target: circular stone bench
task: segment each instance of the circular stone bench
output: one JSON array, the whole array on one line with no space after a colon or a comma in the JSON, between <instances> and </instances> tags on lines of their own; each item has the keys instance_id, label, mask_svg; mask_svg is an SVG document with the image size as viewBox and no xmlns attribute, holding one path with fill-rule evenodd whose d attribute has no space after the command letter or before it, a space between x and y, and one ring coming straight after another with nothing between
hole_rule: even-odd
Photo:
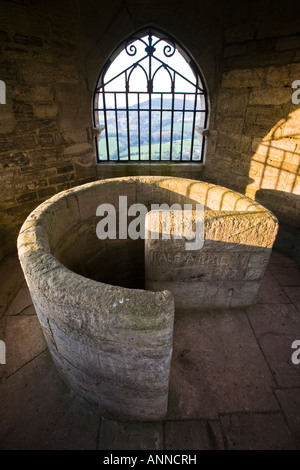
<instances>
[{"instance_id":1,"label":"circular stone bench","mask_svg":"<svg viewBox=\"0 0 300 470\"><path fill-rule=\"evenodd\" d=\"M247 305L252 302L265 269L277 231L277 220L268 210L246 197L225 188L202 182L178 178L158 177L127 177L94 182L59 193L36 208L23 223L18 240L18 251L21 264L53 360L62 377L79 398L93 406L102 414L108 413L125 419L156 420L163 418L167 410L169 378L173 336L174 306L192 308ZM151 204L203 204L205 208L204 230L205 240L201 250L185 251L183 241L165 240L120 239L118 232L116 239L100 240L95 233L99 217L95 216L99 204L108 203L114 206L119 217L119 195L128 197L128 206L138 202L145 205L150 212Z\"/></svg>"}]
</instances>

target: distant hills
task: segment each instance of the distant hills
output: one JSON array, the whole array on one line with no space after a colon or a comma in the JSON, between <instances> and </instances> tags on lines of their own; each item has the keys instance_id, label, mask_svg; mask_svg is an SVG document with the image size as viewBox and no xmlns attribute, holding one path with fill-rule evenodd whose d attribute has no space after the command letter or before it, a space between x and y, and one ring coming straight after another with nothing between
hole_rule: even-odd
<instances>
[{"instance_id":1,"label":"distant hills","mask_svg":"<svg viewBox=\"0 0 300 470\"><path fill-rule=\"evenodd\" d=\"M107 119L110 154L113 159L117 158L117 139L118 137L120 158L125 158L128 154L128 131L130 140L131 156L138 155L140 150L143 159L147 159L149 154L149 143L152 147L152 154L159 158L160 149L163 159L169 159L170 145L167 145L171 137L171 122L172 98L163 98L163 112L161 120L161 97L151 100L151 136L149 136L149 100L140 103L140 113L136 112L138 108L137 103L129 106L129 130L128 128L126 107L119 107L117 116L118 126L118 130L116 127L116 116L115 111L107 111ZM185 113L183 113L183 99L175 98L174 103L174 109L172 139L174 143L172 151L172 158L178 159L182 148L183 156L189 158L189 150L191 146L192 128L194 117L194 99L186 100L185 105ZM199 154L201 146L199 140L197 145L195 140L194 148ZM101 143L102 151L99 147L99 153L106 152L104 142L101 138ZM199 115L197 112L197 120L196 124L199 124ZM184 123L183 136L182 133L183 116L184 118ZM180 141L183 140L183 149ZM194 138L198 141L196 133ZM160 145L160 138L162 143L162 148Z\"/></svg>"},{"instance_id":2,"label":"distant hills","mask_svg":"<svg viewBox=\"0 0 300 470\"><path fill-rule=\"evenodd\" d=\"M187 100L186 98L185 107L185 111L194 111L195 101L194 99ZM161 109L161 99L159 98L155 98L151 100L151 109ZM163 110L172 110L172 98L168 99L164 98L163 101ZM177 110L183 110L183 99L175 98L174 103L174 109ZM140 109L149 109L149 104L150 104L149 100L148 100L141 103L140 104ZM129 105L129 109L137 109L137 104L135 104L130 106ZM121 109L125 109L125 106L124 108Z\"/></svg>"},{"instance_id":3,"label":"distant hills","mask_svg":"<svg viewBox=\"0 0 300 470\"><path fill-rule=\"evenodd\" d=\"M162 106L164 110L172 110L172 99L165 99L164 97L163 102L163 106ZM160 109L161 107L161 102L160 98L156 98L152 100L151 101L151 108L154 109ZM183 100L176 98L174 101L174 109L179 110L183 110ZM185 105L185 110L193 111L195 105L194 100L186 100ZM149 109L149 100L140 104L140 109ZM136 110L137 106L138 105L136 105L129 107L132 109L135 107Z\"/></svg>"}]
</instances>

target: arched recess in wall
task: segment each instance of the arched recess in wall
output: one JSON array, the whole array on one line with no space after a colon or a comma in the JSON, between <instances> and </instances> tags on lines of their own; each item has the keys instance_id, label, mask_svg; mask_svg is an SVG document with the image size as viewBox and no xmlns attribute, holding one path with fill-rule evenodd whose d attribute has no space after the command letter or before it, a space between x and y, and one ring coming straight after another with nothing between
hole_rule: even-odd
<instances>
[{"instance_id":1,"label":"arched recess in wall","mask_svg":"<svg viewBox=\"0 0 300 470\"><path fill-rule=\"evenodd\" d=\"M95 142L98 163L112 162L131 163L143 162L168 163L204 163L209 108L207 92L203 76L188 51L171 36L153 27L140 30L128 38L114 51L106 62L100 73L94 93L93 108L94 125L96 132Z\"/></svg>"}]
</instances>

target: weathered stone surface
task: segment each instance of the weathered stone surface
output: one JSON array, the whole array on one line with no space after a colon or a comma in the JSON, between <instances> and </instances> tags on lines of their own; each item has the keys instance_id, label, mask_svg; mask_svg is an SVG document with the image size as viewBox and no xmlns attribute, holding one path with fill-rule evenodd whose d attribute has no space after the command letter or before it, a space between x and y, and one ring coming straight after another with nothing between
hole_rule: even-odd
<instances>
[{"instance_id":1,"label":"weathered stone surface","mask_svg":"<svg viewBox=\"0 0 300 470\"><path fill-rule=\"evenodd\" d=\"M291 347L295 339L298 339L297 334L300 330L300 323L299 312L293 304L271 304L267 305L257 305L248 308L248 316L259 343L272 371L275 380L280 387L295 387L300 385L300 370L299 366L292 363L292 355L294 351Z\"/></svg>"},{"instance_id":2,"label":"weathered stone surface","mask_svg":"<svg viewBox=\"0 0 300 470\"><path fill-rule=\"evenodd\" d=\"M269 267L274 264L295 266L295 262L291 259L289 257L285 256L277 251L273 250L270 257L269 263Z\"/></svg>"},{"instance_id":3,"label":"weathered stone surface","mask_svg":"<svg viewBox=\"0 0 300 470\"><path fill-rule=\"evenodd\" d=\"M261 243L269 252L268 246L273 244L267 228L272 226L274 238L274 218L260 206L234 192L230 192L224 200L224 189L191 180L154 177L132 177L93 183L61 193L39 206L24 223L19 236L19 254L34 303L51 353L59 370L71 388L80 396L103 409L117 415L145 420L162 418L166 410L173 336L173 296L162 288L174 291L177 307L248 305L255 295L259 284L258 277L263 274L257 267L259 260L252 256L249 271L256 267L256 280L243 281L251 252L259 253ZM218 197L226 209L249 210L243 220L239 221L239 216L224 218L224 224L219 224L215 212L208 216L205 231L207 245L194 269L187 258L175 278L169 279L170 263L178 261L178 243L167 247L170 254L176 257L158 265L165 268L162 279L158 279L154 261L154 269L146 285L151 289L161 291L156 293L109 285L111 279L115 285L139 274L129 267L132 262L134 248L142 260L136 259L143 267L143 246L133 242L116 240L100 241L96 236L95 216L99 203L109 202L118 207L118 197L123 194L129 197L128 206L136 202L174 203L177 199L182 202L205 202L218 207ZM110 273L110 279L93 274L106 285L81 276L98 261L106 273L110 272L104 254L111 256L109 261L120 274ZM239 251L246 239L233 233L232 224L237 234L247 232L248 248ZM186 256L185 244L181 238L180 252ZM148 240L156 250L160 240ZM263 232L257 232L257 218L262 219L260 223ZM262 256L259 261L267 263L267 256ZM217 249L219 253L211 255L209 251ZM197 282L190 282L190 276L196 277ZM171 270L175 274L175 264Z\"/></svg>"},{"instance_id":4,"label":"weathered stone surface","mask_svg":"<svg viewBox=\"0 0 300 470\"><path fill-rule=\"evenodd\" d=\"M90 155L91 151L91 146L87 143L79 143L77 144L76 144L66 148L64 152L66 156L70 154L73 155L80 154L88 152Z\"/></svg>"},{"instance_id":5,"label":"weathered stone surface","mask_svg":"<svg viewBox=\"0 0 300 470\"><path fill-rule=\"evenodd\" d=\"M22 316L36 315L36 313L35 309L33 305L31 305L27 307L19 314Z\"/></svg>"},{"instance_id":6,"label":"weathered stone surface","mask_svg":"<svg viewBox=\"0 0 300 470\"><path fill-rule=\"evenodd\" d=\"M253 38L255 32L254 25L248 22L243 22L241 25L240 23L227 27L225 31L225 38L228 43L234 42L238 42L240 43L249 40Z\"/></svg>"},{"instance_id":7,"label":"weathered stone surface","mask_svg":"<svg viewBox=\"0 0 300 470\"><path fill-rule=\"evenodd\" d=\"M276 44L276 49L279 50L294 49L299 49L300 47L300 40L299 36L291 36L293 37L283 38L278 40Z\"/></svg>"},{"instance_id":8,"label":"weathered stone surface","mask_svg":"<svg viewBox=\"0 0 300 470\"><path fill-rule=\"evenodd\" d=\"M0 318L3 316L9 304L16 294L24 281L24 279L21 267L16 255L10 255L5 258L2 262L0 268ZM9 273L9 276L6 274Z\"/></svg>"},{"instance_id":9,"label":"weathered stone surface","mask_svg":"<svg viewBox=\"0 0 300 470\"><path fill-rule=\"evenodd\" d=\"M210 441L207 428L205 422L197 421L187 421L185 422L175 421L166 423L165 428L165 450L209 450L212 448L212 444Z\"/></svg>"},{"instance_id":10,"label":"weathered stone surface","mask_svg":"<svg viewBox=\"0 0 300 470\"><path fill-rule=\"evenodd\" d=\"M246 52L246 48L247 49L245 45L233 45L225 47L224 52L224 57L229 57L242 55Z\"/></svg>"},{"instance_id":11,"label":"weathered stone surface","mask_svg":"<svg viewBox=\"0 0 300 470\"><path fill-rule=\"evenodd\" d=\"M0 113L0 134L8 134L14 131L15 127L15 125L13 111L11 104L7 103L8 104L1 104Z\"/></svg>"},{"instance_id":12,"label":"weathered stone surface","mask_svg":"<svg viewBox=\"0 0 300 470\"><path fill-rule=\"evenodd\" d=\"M237 88L250 87L259 87L263 84L264 76L264 68L255 68L253 69L248 69L232 70L223 74L222 79L222 87L227 88L232 88L239 87Z\"/></svg>"},{"instance_id":13,"label":"weathered stone surface","mask_svg":"<svg viewBox=\"0 0 300 470\"><path fill-rule=\"evenodd\" d=\"M291 91L287 88L277 88L268 88L257 90L253 90L250 95L249 100L249 104L254 105L280 105L289 102L291 99Z\"/></svg>"},{"instance_id":14,"label":"weathered stone surface","mask_svg":"<svg viewBox=\"0 0 300 470\"><path fill-rule=\"evenodd\" d=\"M147 288L156 291L163 289L172 292L175 298L176 306L181 309L189 308L196 309L200 306L204 308L238 307L250 305L254 300L259 287L259 281L220 281L193 281L189 280L185 281L155 281L147 280L146 284Z\"/></svg>"},{"instance_id":15,"label":"weathered stone surface","mask_svg":"<svg viewBox=\"0 0 300 470\"><path fill-rule=\"evenodd\" d=\"M6 375L10 376L28 362L33 359L46 349L46 345L39 322L36 316L20 316L18 317L9 317L7 320L6 327L5 340L7 353L6 356Z\"/></svg>"},{"instance_id":16,"label":"weathered stone surface","mask_svg":"<svg viewBox=\"0 0 300 470\"><path fill-rule=\"evenodd\" d=\"M284 290L295 306L300 310L300 287L285 287Z\"/></svg>"},{"instance_id":17,"label":"weathered stone surface","mask_svg":"<svg viewBox=\"0 0 300 470\"><path fill-rule=\"evenodd\" d=\"M219 93L218 102L218 111L225 114L229 114L232 116L244 116L247 107L248 101L248 91L244 90L241 91L223 90Z\"/></svg>"},{"instance_id":18,"label":"weathered stone surface","mask_svg":"<svg viewBox=\"0 0 300 470\"><path fill-rule=\"evenodd\" d=\"M0 449L48 450L69 449L95 449L99 423L98 418L74 399L56 372L48 352L45 352L24 366L18 373L13 375L1 384L0 405ZM86 429L90 430L86 433Z\"/></svg>"},{"instance_id":19,"label":"weathered stone surface","mask_svg":"<svg viewBox=\"0 0 300 470\"><path fill-rule=\"evenodd\" d=\"M161 423L123 423L105 419L103 419L101 429L99 441L99 450L163 450L163 431Z\"/></svg>"},{"instance_id":20,"label":"weathered stone surface","mask_svg":"<svg viewBox=\"0 0 300 470\"><path fill-rule=\"evenodd\" d=\"M298 450L300 447L300 423L299 414L300 404L300 400L299 387L294 389L276 390L276 395L282 408L293 437L294 437L298 446Z\"/></svg>"},{"instance_id":21,"label":"weathered stone surface","mask_svg":"<svg viewBox=\"0 0 300 470\"><path fill-rule=\"evenodd\" d=\"M240 117L241 118L235 118L227 117L222 115L217 118L217 125L219 129L219 130L231 133L235 133L240 134L242 131L244 124L244 119ZM211 139L211 133L210 135L210 141Z\"/></svg>"},{"instance_id":22,"label":"weathered stone surface","mask_svg":"<svg viewBox=\"0 0 300 470\"><path fill-rule=\"evenodd\" d=\"M241 152L246 152L249 150L251 143L251 138L245 135L237 134L234 132L219 132L218 134L217 143L217 147L220 147L229 148L234 151L238 150Z\"/></svg>"},{"instance_id":23,"label":"weathered stone surface","mask_svg":"<svg viewBox=\"0 0 300 470\"><path fill-rule=\"evenodd\" d=\"M257 253L250 254L249 259L244 277L244 280L253 281L257 281L262 280L264 274L266 270L270 255L269 251L265 250Z\"/></svg>"},{"instance_id":24,"label":"weathered stone surface","mask_svg":"<svg viewBox=\"0 0 300 470\"><path fill-rule=\"evenodd\" d=\"M256 299L256 303L261 304L290 303L290 299L289 298L284 291L282 287L269 270L267 270L259 288Z\"/></svg>"},{"instance_id":25,"label":"weathered stone surface","mask_svg":"<svg viewBox=\"0 0 300 470\"><path fill-rule=\"evenodd\" d=\"M201 204L218 208L219 212L206 210L197 222L202 228L196 237L193 232L193 247L187 247L187 241L191 236L182 237L182 212L171 212L172 218L170 223L170 212L162 213L159 220L159 213L155 211L148 212L146 219L146 227L149 233L145 243L145 273L146 287L151 290L169 290L174 294L176 307L183 308L236 306L250 305L256 296L260 281L265 271L270 254L270 249L274 242L277 230L276 222L271 214L258 209L250 199L240 198L238 194L221 187L198 183L194 183L188 194ZM172 233L169 240L156 237L158 233L163 235L166 228L171 223ZM184 195L184 188L178 184L174 189ZM226 212L220 210L223 205ZM195 226L196 214L193 214ZM180 234L176 233L179 226ZM197 237L198 245L194 244ZM238 210L244 210L240 215ZM217 206L220 200L221 206Z\"/></svg>"},{"instance_id":26,"label":"weathered stone surface","mask_svg":"<svg viewBox=\"0 0 300 470\"><path fill-rule=\"evenodd\" d=\"M39 362L39 374L31 374L27 381L24 375L27 365L17 371L5 381L5 377L0 386L0 395L1 409L5 408L5 413L1 415L0 447L6 449L23 448L72 449L95 448L100 434L100 424L96 418L76 402L62 384L62 389L66 392L65 396L53 391L60 382L56 373L47 380L48 375L47 368L41 367ZM277 420L275 427L269 426L267 431L263 426L256 426L255 441L261 443L257 448L264 448L267 433L267 441L272 442L275 437L279 448L286 444L286 424L297 443L299 407L298 399L299 393L298 387L291 389L276 390L272 384L272 389L280 406L277 411L286 419ZM195 407L195 417L192 412L188 420L180 415L176 415L175 405L181 401L181 395L186 409L192 409L192 404L197 396L199 408L201 399L208 398L200 391L205 379L202 374L198 395L189 392L189 380L184 381L170 396L170 406L172 402L174 412L172 422L184 425L188 422L200 421L205 424L213 449L224 449L224 438L218 415L208 421L202 416L197 415L197 407ZM139 442L146 442L153 443L156 432L156 424L161 424L166 438L165 428L170 419L164 422L156 423L151 432L148 426L136 428L135 439L130 431L132 426L127 427L127 434L125 428L129 423L124 423L124 432L116 433L118 437L122 434L123 449L129 448L134 440L134 447L139 448ZM179 325L180 336L186 336L186 348L203 340L195 338L193 329L188 330ZM241 435L246 436L243 440L243 446L252 445L253 441L252 425L244 421ZM274 264L293 264L291 260L273 251L270 262ZM257 412L264 417L270 415L270 410L264 410L262 405ZM223 338L229 344L234 343L236 339L224 333ZM252 354L251 361L265 362L264 355L257 355L255 360ZM0 339L4 339L4 329L3 329L5 317L0 323ZM219 335L212 347L217 350L220 346ZM256 402L253 410L256 415L260 397L258 393ZM246 354L248 341L243 335L241 340L246 342L243 347ZM257 380L254 376L249 388L255 388ZM205 389L212 388L213 378L208 376L209 386ZM217 374L216 378L217 388L220 379L222 388L224 383ZM194 317L196 322L202 318L199 311ZM116 428L112 428L112 435L108 443L113 441ZM228 351L228 347L222 347L220 355ZM190 352L184 351L183 356L190 359ZM207 403L207 410L213 409L213 403ZM175 328L181 313L177 312ZM236 310L233 314L233 322L236 322ZM272 316L277 317L280 312L274 311ZM252 329L252 335L255 342L257 337ZM281 323L280 318L278 323L279 335ZM7 278L11 275L10 271L6 270ZM31 367L37 359L27 364ZM204 315L211 316L211 312L204 312ZM182 367L178 361L174 367ZM13 380L9 389L6 384ZM214 356L210 355L214 367ZM48 365L53 369L51 359ZM8 430L3 436L2 429ZM0 379L2 374L1 370L4 366L0 367ZM191 384L193 384L193 379L191 374ZM236 445L241 441L235 440ZM188 368L187 361L184 368ZM30 393L27 392L30 384ZM26 308L22 314L26 314ZM235 329L233 335L237 334ZM263 393L262 398L266 400ZM207 343L203 346L207 348Z\"/></svg>"},{"instance_id":27,"label":"weathered stone surface","mask_svg":"<svg viewBox=\"0 0 300 470\"><path fill-rule=\"evenodd\" d=\"M227 442L227 449L232 450L296 450L297 446L290 433L288 428L285 423L283 417L277 413L275 414L246 414L223 416L221 418L221 422Z\"/></svg>"},{"instance_id":28,"label":"weathered stone surface","mask_svg":"<svg viewBox=\"0 0 300 470\"><path fill-rule=\"evenodd\" d=\"M5 31L1 32L2 43L1 56L1 80L5 80L7 92L7 105L1 105L0 114L0 134L7 136L7 141L1 147L0 168L3 163L14 170L2 172L3 180L1 195L5 198L12 192L17 196L16 212L12 215L9 223L0 223L2 257L13 251L16 240L16 233L28 214L23 215L22 211L17 209L22 204L21 197L29 189L38 190L32 195L33 207L41 202L39 191L45 187L51 187L52 183L47 180L46 173L49 168L56 169L56 159L52 157L59 154L59 162L63 159L63 148L66 143L63 136L62 121L65 117L65 107L74 102L69 118L69 126L76 129L80 125L85 135L84 143L92 142L92 138L87 135L86 129L92 125L90 107L91 94L87 91L86 82L83 76L79 77L82 62L78 52L80 40L78 34L78 10L66 11L66 4L56 16L53 12L56 8L55 4L48 6L52 20L50 21L47 13L35 8L22 8L22 4L8 5L1 17L2 24L6 24ZM24 182L24 165L21 160L17 163L14 156L21 151L28 156L25 172L29 168L34 176L34 181ZM65 95L62 103L55 91L64 88L69 91L69 96ZM82 179L81 168L78 168L77 174L73 173L72 178L73 186L76 178ZM4 209L10 209L5 200L0 202ZM19 187L28 185L27 189ZM57 186L52 192L57 192ZM44 151L49 148L49 153Z\"/></svg>"},{"instance_id":29,"label":"weathered stone surface","mask_svg":"<svg viewBox=\"0 0 300 470\"><path fill-rule=\"evenodd\" d=\"M296 76L298 76L300 67L299 63L293 63L293 64L273 66L269 67L267 71L267 84L273 86L280 87L284 86L291 85L295 79Z\"/></svg>"},{"instance_id":30,"label":"weathered stone surface","mask_svg":"<svg viewBox=\"0 0 300 470\"><path fill-rule=\"evenodd\" d=\"M259 51L254 54L250 52L244 55L240 56L229 57L227 60L227 65L231 68L253 68L273 66L275 64L286 64L292 62L294 55L294 51L275 51L265 50L262 46Z\"/></svg>"},{"instance_id":31,"label":"weathered stone surface","mask_svg":"<svg viewBox=\"0 0 300 470\"><path fill-rule=\"evenodd\" d=\"M288 8L288 12L286 17L284 13L286 9L285 5L281 4L281 8L277 10L274 16L271 16L267 13L266 17L260 21L257 33L257 38L273 38L277 36L281 37L284 36L293 36L298 34L299 30L297 26L298 22L298 15L299 9L297 2L292 2Z\"/></svg>"},{"instance_id":32,"label":"weathered stone surface","mask_svg":"<svg viewBox=\"0 0 300 470\"><path fill-rule=\"evenodd\" d=\"M51 248L69 269L71 263L76 265L75 271L84 274L84 256L90 259L93 249L95 256L100 245L108 251L110 241L102 242L97 239L95 221L96 210L99 203L107 201L105 187L113 189L118 182L108 180L69 190L54 197L37 208L25 222L19 236L19 254L38 316L43 327L50 351L61 374L72 389L84 399L111 413L131 419L154 420L162 417L167 409L169 375L173 336L174 303L172 295L167 292L148 292L99 283L68 270L51 253ZM119 179L119 190L127 189L130 196L134 178ZM122 269L126 269L126 261L122 268L121 253L117 259Z\"/></svg>"},{"instance_id":33,"label":"weathered stone surface","mask_svg":"<svg viewBox=\"0 0 300 470\"><path fill-rule=\"evenodd\" d=\"M91 101L97 77L108 56L121 40L145 24L154 24L171 33L191 52L204 75L210 99L210 132L207 143L205 178L245 192L248 183L250 157L236 156L239 145L244 146L245 138L263 137L283 118L290 122L288 115L294 106L291 102L291 84L299 75L299 66L297 9L287 17L280 4L274 6L272 16L264 4L257 9L234 0L226 7L223 15L219 0L201 4L191 0L187 7L171 0L163 5L157 0L150 3L131 1L125 7L117 3L107 6L99 5L89 8L83 5L71 11L68 5L47 4L50 16L43 7L36 8L28 4L25 9L20 2L10 3L2 14L1 46L1 79L7 82L8 104L0 108L0 133L9 138L1 147L1 157L6 163L11 153L21 151L28 154L30 162L26 166L31 168L37 184L34 202L39 204L42 188L57 191L91 180L128 175L156 174L203 178L204 167L199 165L178 165L112 164L96 165L94 144L91 130L92 124ZM77 144L86 144L90 159L90 167L78 163L74 171L66 172L66 184L55 174L43 187L46 169L57 168L57 161L67 164L69 159L78 153L65 154L63 150ZM9 223L1 224L1 237L6 241L2 248L5 255L12 250L16 240L16 233L24 219L23 211L16 211ZM8 181L2 188L4 195L22 196L22 174L24 165L15 163L12 172L5 170L1 176ZM215 152L216 135L219 131L238 135L227 142L232 165ZM289 202L272 198L270 208L279 217L284 211L290 224L299 216L299 208L290 209ZM289 168L289 182L285 183L285 171L281 171L280 191L298 193L299 188L294 180L295 171ZM243 124L250 108L268 107L267 116L259 111ZM22 143L28 132L35 137L35 142ZM265 181L268 185L277 180L278 175L270 174ZM288 135L298 142L297 126ZM259 189L265 183L251 175ZM4 209L10 208L4 201ZM259 104L252 106L251 100Z\"/></svg>"},{"instance_id":34,"label":"weathered stone surface","mask_svg":"<svg viewBox=\"0 0 300 470\"><path fill-rule=\"evenodd\" d=\"M208 420L208 427L210 438L212 442L213 446L213 449L220 450L225 450L225 446L224 437L221 426L219 421L214 421L210 420L209 422Z\"/></svg>"},{"instance_id":35,"label":"weathered stone surface","mask_svg":"<svg viewBox=\"0 0 300 470\"><path fill-rule=\"evenodd\" d=\"M273 395L272 389L275 385L267 364L255 339L250 325L244 312L240 310L229 311L224 309L220 312L208 312L204 308L202 312L177 311L174 329L174 345L170 381L170 391L169 408L167 418L171 420L182 419L217 419L219 414L243 411L271 411L278 410L278 405Z\"/></svg>"},{"instance_id":36,"label":"weathered stone surface","mask_svg":"<svg viewBox=\"0 0 300 470\"><path fill-rule=\"evenodd\" d=\"M293 287L297 286L300 287L300 276L299 271L296 266L290 267L292 266L283 266L281 267L277 265L273 265L273 266L274 267L270 266L270 269L275 278L278 280L283 287Z\"/></svg>"},{"instance_id":37,"label":"weathered stone surface","mask_svg":"<svg viewBox=\"0 0 300 470\"><path fill-rule=\"evenodd\" d=\"M34 108L34 114L39 118L52 118L56 116L58 111L57 108L57 106L58 105L50 103L52 104L43 104L35 105Z\"/></svg>"},{"instance_id":38,"label":"weathered stone surface","mask_svg":"<svg viewBox=\"0 0 300 470\"><path fill-rule=\"evenodd\" d=\"M6 315L17 315L24 311L24 309L31 306L32 304L32 300L27 286L22 286L24 287L21 287L16 296L13 300L6 312Z\"/></svg>"},{"instance_id":39,"label":"weathered stone surface","mask_svg":"<svg viewBox=\"0 0 300 470\"><path fill-rule=\"evenodd\" d=\"M0 319L0 339L1 341L5 341L5 334L6 320L7 319L4 318ZM1 382L4 376L5 372L5 364L0 363L0 382ZM6 345L5 347L5 357L6 355ZM3 362L2 360L1 362Z\"/></svg>"}]
</instances>

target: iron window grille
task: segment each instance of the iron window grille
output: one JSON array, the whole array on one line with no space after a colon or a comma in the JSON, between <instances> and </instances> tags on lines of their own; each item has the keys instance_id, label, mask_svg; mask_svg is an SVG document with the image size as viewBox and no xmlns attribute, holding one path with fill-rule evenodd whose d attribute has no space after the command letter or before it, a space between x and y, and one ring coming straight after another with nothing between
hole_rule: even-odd
<instances>
[{"instance_id":1,"label":"iron window grille","mask_svg":"<svg viewBox=\"0 0 300 470\"><path fill-rule=\"evenodd\" d=\"M203 162L208 116L208 98L203 78L195 63L187 52L171 37L150 28L130 37L115 52L106 63L99 77L94 94L94 126L98 162L157 162L168 163L192 162L197 163Z\"/></svg>"}]
</instances>

